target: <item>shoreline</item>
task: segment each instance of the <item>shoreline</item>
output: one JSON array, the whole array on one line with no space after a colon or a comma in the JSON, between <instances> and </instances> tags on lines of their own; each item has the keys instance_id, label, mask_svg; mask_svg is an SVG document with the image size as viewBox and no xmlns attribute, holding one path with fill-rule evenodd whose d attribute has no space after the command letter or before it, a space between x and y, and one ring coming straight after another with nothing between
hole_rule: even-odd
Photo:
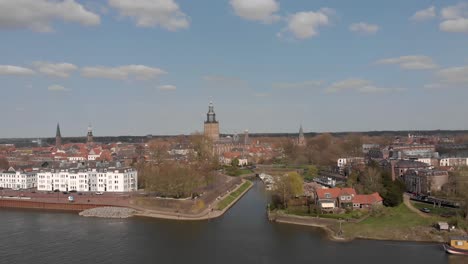
<instances>
[{"instance_id":1,"label":"shoreline","mask_svg":"<svg viewBox=\"0 0 468 264\"><path fill-rule=\"evenodd\" d=\"M277 213L272 214L269 212L267 212L268 217L271 222L282 224L286 224L303 226L307 226L321 229L326 233L326 237L331 241L338 242L351 242L355 240L366 240L383 241L406 242L430 243L437 244L444 243L444 241L436 240L410 238L408 239L396 239L388 237L387 238L383 238L368 236L354 236L350 237L344 236L340 236L330 227L333 223L328 224L315 222L318 221L335 222L335 224L339 222L332 219L322 218L313 218L300 216L290 215L280 215L279 218Z\"/></svg>"},{"instance_id":2,"label":"shoreline","mask_svg":"<svg viewBox=\"0 0 468 264\"><path fill-rule=\"evenodd\" d=\"M186 215L180 214L176 215L158 211L152 210L141 210L141 208L135 209L138 211L133 215L137 217L142 217L162 219L170 220L191 221L199 221L212 219L217 218L223 215L243 197L254 185L252 182L246 180L242 180L242 183L230 192L225 195L219 199L216 203L211 204L206 210L201 213L197 215ZM225 198L240 188L245 182L250 182L250 185L237 197L227 206L222 210L214 210L212 212L210 208L214 208Z\"/></svg>"},{"instance_id":3,"label":"shoreline","mask_svg":"<svg viewBox=\"0 0 468 264\"><path fill-rule=\"evenodd\" d=\"M46 211L78 213L91 209L103 207L107 207L130 208L136 211L132 216L172 220L189 221L196 221L207 220L217 218L223 215L234 205L255 185L250 181L243 179L241 183L234 189L220 198L220 199L208 206L208 208L198 214L189 215L185 214L177 214L154 210L151 210L140 207L129 205L124 206L116 204L95 204L73 203L64 203L54 202L38 201L22 199L0 199L0 208L11 209ZM211 211L211 208L215 208L222 200L240 188L245 182L250 182L249 186L227 206L222 210L215 210Z\"/></svg>"}]
</instances>

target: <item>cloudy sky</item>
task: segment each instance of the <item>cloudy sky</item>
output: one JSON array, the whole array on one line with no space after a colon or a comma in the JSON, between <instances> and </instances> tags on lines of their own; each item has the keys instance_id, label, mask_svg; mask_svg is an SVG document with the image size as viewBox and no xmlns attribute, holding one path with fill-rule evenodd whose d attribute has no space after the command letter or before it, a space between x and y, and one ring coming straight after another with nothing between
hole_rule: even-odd
<instances>
[{"instance_id":1,"label":"cloudy sky","mask_svg":"<svg viewBox=\"0 0 468 264\"><path fill-rule=\"evenodd\" d=\"M248 129L252 132L296 132L301 122L306 132L340 131L450 129L468 129L468 1L436 0L407 1L341 0L118 0L0 0L0 62L1 122L0 137L31 137L54 136L56 123L60 122L63 136L85 135L88 124L92 123L96 135L186 134L201 129L209 101L214 101L222 133L234 133Z\"/></svg>"}]
</instances>

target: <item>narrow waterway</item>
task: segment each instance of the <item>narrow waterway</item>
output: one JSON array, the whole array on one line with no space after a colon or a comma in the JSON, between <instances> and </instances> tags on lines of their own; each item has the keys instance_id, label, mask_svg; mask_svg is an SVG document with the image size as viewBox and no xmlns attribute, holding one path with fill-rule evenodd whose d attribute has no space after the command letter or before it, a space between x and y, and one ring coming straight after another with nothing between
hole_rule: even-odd
<instances>
[{"instance_id":1,"label":"narrow waterway","mask_svg":"<svg viewBox=\"0 0 468 264\"><path fill-rule=\"evenodd\" d=\"M349 243L339 243L328 241L320 230L308 227L269 223L265 215L266 196L262 183L256 182L255 186L230 210L222 217L214 220L197 222L180 222L143 218L137 218L121 220L89 218L85 218L69 213L57 213L22 210L0 210L0 263L29 263L38 264L65 263L69 264L82 263L188 263L341 263L468 263L468 257L459 257L447 256L438 244L410 243L359 240Z\"/></svg>"}]
</instances>

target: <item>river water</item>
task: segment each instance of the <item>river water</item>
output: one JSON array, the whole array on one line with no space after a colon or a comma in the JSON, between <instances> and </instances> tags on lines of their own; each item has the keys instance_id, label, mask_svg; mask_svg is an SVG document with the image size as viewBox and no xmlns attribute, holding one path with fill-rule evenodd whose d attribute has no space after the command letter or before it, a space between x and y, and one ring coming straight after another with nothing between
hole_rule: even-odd
<instances>
[{"instance_id":1,"label":"river water","mask_svg":"<svg viewBox=\"0 0 468 264\"><path fill-rule=\"evenodd\" d=\"M120 220L79 217L75 214L21 210L0 210L0 263L29 263L38 264L65 263L69 264L82 263L135 263L139 264L152 263L284 263L422 263L468 263L468 257L447 256L440 245L434 244L358 240L348 243L339 243L328 241L321 230L309 227L270 223L266 218L265 209L267 198L262 183L256 182L253 188L232 208L223 216L215 220L195 222L181 222L144 218L136 218Z\"/></svg>"}]
</instances>

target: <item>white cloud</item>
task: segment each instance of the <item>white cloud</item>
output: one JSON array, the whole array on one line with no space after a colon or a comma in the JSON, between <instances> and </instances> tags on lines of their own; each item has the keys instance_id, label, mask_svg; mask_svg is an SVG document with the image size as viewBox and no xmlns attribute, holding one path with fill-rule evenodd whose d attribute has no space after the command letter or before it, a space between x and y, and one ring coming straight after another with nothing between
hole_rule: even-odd
<instances>
[{"instance_id":1,"label":"white cloud","mask_svg":"<svg viewBox=\"0 0 468 264\"><path fill-rule=\"evenodd\" d=\"M159 26L171 31L188 28L190 24L188 16L181 11L178 4L173 0L108 0L109 6L118 10L121 16L134 18L138 27L152 27Z\"/></svg>"},{"instance_id":2,"label":"white cloud","mask_svg":"<svg viewBox=\"0 0 468 264\"><path fill-rule=\"evenodd\" d=\"M448 32L457 33L468 33L468 3L460 3L453 6L449 6L442 9L441 13L442 21L439 26L440 30Z\"/></svg>"},{"instance_id":3,"label":"white cloud","mask_svg":"<svg viewBox=\"0 0 468 264\"><path fill-rule=\"evenodd\" d=\"M78 69L78 67L72 64L68 63L55 63L47 62L37 61L33 63L33 65L36 69L40 73L55 77L68 78L72 72Z\"/></svg>"},{"instance_id":4,"label":"white cloud","mask_svg":"<svg viewBox=\"0 0 468 264\"><path fill-rule=\"evenodd\" d=\"M142 65L124 65L126 66L112 67L105 67L101 66L91 67L85 67L81 69L82 76L89 78L102 78L120 80L126 80L130 78L134 78L138 80L147 80L159 77L161 75L168 73L159 68L155 68Z\"/></svg>"},{"instance_id":5,"label":"white cloud","mask_svg":"<svg viewBox=\"0 0 468 264\"><path fill-rule=\"evenodd\" d=\"M39 32L48 32L53 31L51 24L53 20L60 20L68 22L76 22L86 26L91 26L100 24L100 18L98 15L87 10L80 4L72 0L66 0L62 1L54 0L0 0L0 28L8 29L27 28Z\"/></svg>"},{"instance_id":6,"label":"white cloud","mask_svg":"<svg viewBox=\"0 0 468 264\"><path fill-rule=\"evenodd\" d=\"M441 22L440 26L439 26L442 31L450 32L455 33L468 33L468 18L460 18L458 19L448 20Z\"/></svg>"},{"instance_id":7,"label":"white cloud","mask_svg":"<svg viewBox=\"0 0 468 264\"><path fill-rule=\"evenodd\" d=\"M33 70L26 68L17 66L7 65L0 65L0 75L33 75L35 72Z\"/></svg>"},{"instance_id":8,"label":"white cloud","mask_svg":"<svg viewBox=\"0 0 468 264\"><path fill-rule=\"evenodd\" d=\"M349 28L350 31L365 34L375 34L379 30L379 26L374 24L370 24L363 22L358 22L360 23L355 23L350 25Z\"/></svg>"},{"instance_id":9,"label":"white cloud","mask_svg":"<svg viewBox=\"0 0 468 264\"><path fill-rule=\"evenodd\" d=\"M360 93L379 93L393 91L402 91L402 89L396 88L385 88L374 85L371 81L363 79L348 79L340 81L331 84L330 86L325 89L325 92L330 93L336 93L346 91L352 91Z\"/></svg>"},{"instance_id":10,"label":"white cloud","mask_svg":"<svg viewBox=\"0 0 468 264\"><path fill-rule=\"evenodd\" d=\"M157 87L159 88L158 89L162 91L175 91L177 89L175 85L161 85Z\"/></svg>"},{"instance_id":11,"label":"white cloud","mask_svg":"<svg viewBox=\"0 0 468 264\"><path fill-rule=\"evenodd\" d=\"M409 56L403 56L395 58L390 58L377 61L378 64L396 64L400 66L400 68L410 70L419 70L434 69L438 67L435 63L431 58L427 56L415 55L411 55Z\"/></svg>"},{"instance_id":12,"label":"white cloud","mask_svg":"<svg viewBox=\"0 0 468 264\"><path fill-rule=\"evenodd\" d=\"M299 12L294 14L287 18L287 27L277 34L282 38L284 33L291 33L295 38L300 39L305 39L313 37L319 34L319 27L328 25L330 24L330 20L329 16L334 10L326 8L323 8L316 12L312 11L306 12Z\"/></svg>"},{"instance_id":13,"label":"white cloud","mask_svg":"<svg viewBox=\"0 0 468 264\"><path fill-rule=\"evenodd\" d=\"M440 83L442 84L460 87L460 86L464 87L468 87L468 66L459 66L461 67L456 67L446 68L441 70L436 73L436 75L439 79Z\"/></svg>"},{"instance_id":14,"label":"white cloud","mask_svg":"<svg viewBox=\"0 0 468 264\"><path fill-rule=\"evenodd\" d=\"M234 10L237 15L245 19L255 21L260 21L264 23L271 23L275 21L279 20L279 16L275 14L280 8L279 4L274 0L230 0L230 4Z\"/></svg>"},{"instance_id":15,"label":"white cloud","mask_svg":"<svg viewBox=\"0 0 468 264\"><path fill-rule=\"evenodd\" d=\"M322 81L318 81L310 80L312 81L296 82L289 82L273 83L272 86L273 88L278 89L294 89L311 88L315 88L320 87L323 83Z\"/></svg>"},{"instance_id":16,"label":"white cloud","mask_svg":"<svg viewBox=\"0 0 468 264\"><path fill-rule=\"evenodd\" d=\"M410 19L410 20L417 21L424 21L436 18L436 10L434 6L429 6L431 7L421 10L417 11Z\"/></svg>"},{"instance_id":17,"label":"white cloud","mask_svg":"<svg viewBox=\"0 0 468 264\"><path fill-rule=\"evenodd\" d=\"M48 91L55 92L62 92L69 91L69 89L67 89L63 86L55 84L56 85L52 85L48 87Z\"/></svg>"}]
</instances>

